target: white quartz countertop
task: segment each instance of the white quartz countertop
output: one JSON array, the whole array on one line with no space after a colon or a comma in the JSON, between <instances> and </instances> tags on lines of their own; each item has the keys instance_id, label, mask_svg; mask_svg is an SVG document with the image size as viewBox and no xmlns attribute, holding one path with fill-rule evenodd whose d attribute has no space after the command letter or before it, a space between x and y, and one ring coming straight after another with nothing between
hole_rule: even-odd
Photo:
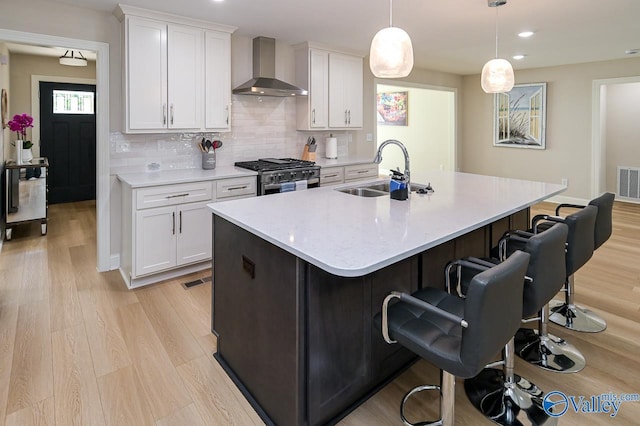
<instances>
[{"instance_id":1,"label":"white quartz countertop","mask_svg":"<svg viewBox=\"0 0 640 426\"><path fill-rule=\"evenodd\" d=\"M169 184L184 183L208 180L212 180L248 176L256 176L257 172L232 166L221 166L212 170L194 169L168 170L163 170L133 173L123 173L117 175L118 179L134 188Z\"/></svg>"},{"instance_id":2,"label":"white quartz countertop","mask_svg":"<svg viewBox=\"0 0 640 426\"><path fill-rule=\"evenodd\" d=\"M336 188L363 186L363 182L222 202L207 205L215 214L332 274L349 277L365 275L476 229L566 190L564 185L452 172L432 171L426 173L412 172L412 181L425 184L430 182L436 192L429 195L412 193L408 201L396 201L387 196L368 198L338 192Z\"/></svg>"},{"instance_id":3,"label":"white quartz countertop","mask_svg":"<svg viewBox=\"0 0 640 426\"><path fill-rule=\"evenodd\" d=\"M322 167L333 167L353 165L364 164L369 164L373 163L374 154L366 157L339 157L336 159L329 159L322 157L318 156L315 161L316 164Z\"/></svg>"}]
</instances>

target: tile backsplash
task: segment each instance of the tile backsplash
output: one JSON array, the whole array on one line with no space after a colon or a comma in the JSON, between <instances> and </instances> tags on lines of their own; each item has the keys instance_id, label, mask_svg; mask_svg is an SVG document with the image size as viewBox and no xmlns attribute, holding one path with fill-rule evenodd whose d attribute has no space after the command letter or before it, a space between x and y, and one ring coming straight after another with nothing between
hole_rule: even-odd
<instances>
[{"instance_id":1,"label":"tile backsplash","mask_svg":"<svg viewBox=\"0 0 640 426\"><path fill-rule=\"evenodd\" d=\"M196 145L202 138L222 140L224 146L217 151L217 164L221 166L231 166L237 161L253 160L266 157L287 158L300 158L308 137L313 135L318 143L317 157L323 157L325 152L324 139L331 134L338 139L338 157L348 156L348 145L353 136L351 132L341 131L296 132L296 100L291 98L240 96L234 95L232 107L232 132L219 133L145 134L126 134L115 132L110 134L110 163L111 173L146 171L152 163L158 164L161 170L196 168L201 168L201 154Z\"/></svg>"}]
</instances>

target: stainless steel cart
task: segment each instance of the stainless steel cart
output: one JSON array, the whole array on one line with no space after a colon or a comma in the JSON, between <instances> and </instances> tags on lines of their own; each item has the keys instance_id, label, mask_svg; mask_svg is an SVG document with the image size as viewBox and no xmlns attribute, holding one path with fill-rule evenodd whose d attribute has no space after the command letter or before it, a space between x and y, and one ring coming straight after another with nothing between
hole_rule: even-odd
<instances>
[{"instance_id":1,"label":"stainless steel cart","mask_svg":"<svg viewBox=\"0 0 640 426\"><path fill-rule=\"evenodd\" d=\"M45 235L47 231L48 192L47 179L49 163L46 157L34 158L29 163L18 164L12 160L5 162L5 232L6 240L12 240L12 230L15 225L37 221L41 222L41 235Z\"/></svg>"}]
</instances>

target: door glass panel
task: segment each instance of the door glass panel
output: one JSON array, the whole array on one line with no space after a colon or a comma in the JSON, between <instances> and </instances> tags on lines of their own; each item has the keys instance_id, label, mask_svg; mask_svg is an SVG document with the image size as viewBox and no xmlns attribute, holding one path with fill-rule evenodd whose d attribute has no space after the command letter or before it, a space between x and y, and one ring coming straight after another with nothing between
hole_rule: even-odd
<instances>
[{"instance_id":1,"label":"door glass panel","mask_svg":"<svg viewBox=\"0 0 640 426\"><path fill-rule=\"evenodd\" d=\"M95 93L91 92L64 90L53 90L53 114L79 114L94 115L94 99Z\"/></svg>"}]
</instances>

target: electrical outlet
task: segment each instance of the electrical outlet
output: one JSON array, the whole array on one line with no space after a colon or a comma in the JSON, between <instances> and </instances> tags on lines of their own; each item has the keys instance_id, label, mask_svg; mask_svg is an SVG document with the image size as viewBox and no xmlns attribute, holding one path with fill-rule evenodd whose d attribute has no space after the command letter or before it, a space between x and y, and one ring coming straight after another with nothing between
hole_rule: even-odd
<instances>
[{"instance_id":1,"label":"electrical outlet","mask_svg":"<svg viewBox=\"0 0 640 426\"><path fill-rule=\"evenodd\" d=\"M568 179L566 178L562 178L561 180L561 184L565 186L568 186Z\"/></svg>"},{"instance_id":2,"label":"electrical outlet","mask_svg":"<svg viewBox=\"0 0 640 426\"><path fill-rule=\"evenodd\" d=\"M373 141L373 137L372 133L367 133L366 136L366 140L367 142L371 142Z\"/></svg>"}]
</instances>

